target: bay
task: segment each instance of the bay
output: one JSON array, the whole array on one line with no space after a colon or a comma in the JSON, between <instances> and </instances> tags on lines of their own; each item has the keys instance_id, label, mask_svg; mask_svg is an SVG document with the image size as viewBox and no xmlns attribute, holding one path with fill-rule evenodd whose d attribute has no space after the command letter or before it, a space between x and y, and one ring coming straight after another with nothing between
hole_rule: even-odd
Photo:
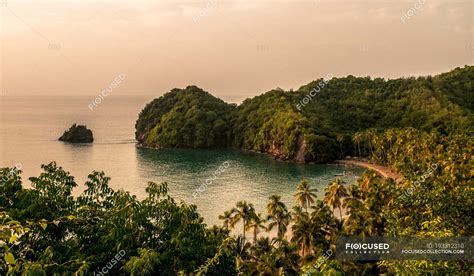
<instances>
[{"instance_id":1,"label":"bay","mask_svg":"<svg viewBox=\"0 0 474 276\"><path fill-rule=\"evenodd\" d=\"M83 189L88 174L95 170L103 171L111 178L110 187L128 191L140 198L146 196L145 190L148 180L158 183L167 182L172 196L178 201L196 204L200 213L208 224L219 224L218 215L232 208L241 199L254 204L258 212L264 213L268 197L274 194L281 196L283 201L291 207L295 204L293 196L297 185L304 177L319 191L318 196L322 198L326 184L335 179L335 174L347 173L342 179L347 183L353 183L364 169L354 168L349 169L329 164L298 164L273 160L270 156L233 149L203 150L175 149L153 149L137 148L134 139L134 125L140 111L152 98L143 96L129 97L115 95L107 98L91 111L88 106L94 97L0 97L0 167L21 165L23 173L23 183L28 186L28 177L40 175L41 165L54 161L74 176L79 186L74 192L77 196ZM70 127L73 123L84 124L93 131L95 140L93 144L68 144L57 140L64 130ZM224 163L226 168L222 169Z\"/></svg>"}]
</instances>

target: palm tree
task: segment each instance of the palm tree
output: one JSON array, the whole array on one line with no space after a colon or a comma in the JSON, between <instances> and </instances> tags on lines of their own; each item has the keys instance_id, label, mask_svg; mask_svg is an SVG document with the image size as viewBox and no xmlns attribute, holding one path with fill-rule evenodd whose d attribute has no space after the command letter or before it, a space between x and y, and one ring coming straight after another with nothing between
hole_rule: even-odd
<instances>
[{"instance_id":1,"label":"palm tree","mask_svg":"<svg viewBox=\"0 0 474 276\"><path fill-rule=\"evenodd\" d=\"M370 153L371 158L373 155L373 151L372 140L376 133L374 129L371 128L364 131L363 136L367 141L369 145Z\"/></svg>"},{"instance_id":2,"label":"palm tree","mask_svg":"<svg viewBox=\"0 0 474 276\"><path fill-rule=\"evenodd\" d=\"M278 266L279 257L277 255L276 257L276 252L272 252L270 253L266 253L259 257L259 258L257 266L257 270L259 273L259 275L283 275L285 274L281 274L282 268Z\"/></svg>"},{"instance_id":3,"label":"palm tree","mask_svg":"<svg viewBox=\"0 0 474 276\"><path fill-rule=\"evenodd\" d=\"M330 185L324 190L326 191L324 201L325 203L333 208L333 211L335 208L339 208L341 222L342 220L342 215L341 200L345 197L347 196L347 192L345 188L341 179L337 178L336 180L330 183Z\"/></svg>"},{"instance_id":4,"label":"palm tree","mask_svg":"<svg viewBox=\"0 0 474 276\"><path fill-rule=\"evenodd\" d=\"M362 192L362 199L365 199L366 196L371 188L371 187L378 177L377 173L371 170L369 170L364 173L362 177L358 180L358 184L361 192Z\"/></svg>"},{"instance_id":5,"label":"palm tree","mask_svg":"<svg viewBox=\"0 0 474 276\"><path fill-rule=\"evenodd\" d=\"M294 244L290 244L285 238L274 238L270 247L267 238L263 243L266 250L260 254L253 257L256 264L255 270L247 274L252 275L273 275L277 276L290 275L297 275L299 255L297 253L297 248ZM260 239L258 243L259 244L263 241Z\"/></svg>"},{"instance_id":6,"label":"palm tree","mask_svg":"<svg viewBox=\"0 0 474 276\"><path fill-rule=\"evenodd\" d=\"M253 236L254 244L256 244L257 240L257 236L259 232L260 229L266 230L266 228L264 224L265 222L265 220L261 218L261 214L257 214L254 212L252 217L251 218L250 222L249 220L248 228L253 228L253 232L254 238Z\"/></svg>"},{"instance_id":7,"label":"palm tree","mask_svg":"<svg viewBox=\"0 0 474 276\"><path fill-rule=\"evenodd\" d=\"M359 186L355 185L351 185L348 189L348 196L343 199L342 207L349 211L353 209L357 209L358 208L362 205L361 198L361 192Z\"/></svg>"},{"instance_id":8,"label":"palm tree","mask_svg":"<svg viewBox=\"0 0 474 276\"><path fill-rule=\"evenodd\" d=\"M316 193L317 193L317 189L315 188L311 188L309 184L306 180L303 179L297 187L297 193L293 195L296 199L305 210L307 212L308 207L310 207L314 202L317 196Z\"/></svg>"},{"instance_id":9,"label":"palm tree","mask_svg":"<svg viewBox=\"0 0 474 276\"><path fill-rule=\"evenodd\" d=\"M273 247L269 238L267 237L263 237L258 239L256 244L252 247L252 256L255 258L259 258L257 257L265 253L272 252L270 251L274 248Z\"/></svg>"},{"instance_id":10,"label":"palm tree","mask_svg":"<svg viewBox=\"0 0 474 276\"><path fill-rule=\"evenodd\" d=\"M236 204L236 208L233 209L232 212L234 215L231 224L233 228L241 219L243 223L243 240L245 244L245 232L248 227L248 223L251 219L252 218L255 211L254 210L253 204L249 204L245 201L241 201Z\"/></svg>"},{"instance_id":11,"label":"palm tree","mask_svg":"<svg viewBox=\"0 0 474 276\"><path fill-rule=\"evenodd\" d=\"M344 223L344 225L345 233L349 235L363 235L364 231L363 231L366 227L366 210L364 206L360 206L362 207L359 209L352 209L349 211L349 215L347 219Z\"/></svg>"},{"instance_id":12,"label":"palm tree","mask_svg":"<svg viewBox=\"0 0 474 276\"><path fill-rule=\"evenodd\" d=\"M292 211L292 218L293 220L297 220L299 217L305 215L303 214L307 214L307 212L303 211L301 206L294 206Z\"/></svg>"},{"instance_id":13,"label":"palm tree","mask_svg":"<svg viewBox=\"0 0 474 276\"><path fill-rule=\"evenodd\" d=\"M344 135L340 134L337 134L336 138L339 144L340 149L341 153L341 158L344 158L344 153L342 147L342 143L344 140Z\"/></svg>"},{"instance_id":14,"label":"palm tree","mask_svg":"<svg viewBox=\"0 0 474 276\"><path fill-rule=\"evenodd\" d=\"M361 132L356 132L353 136L353 142L357 145L359 156L360 158L361 156L360 143L363 139L363 136Z\"/></svg>"},{"instance_id":15,"label":"palm tree","mask_svg":"<svg viewBox=\"0 0 474 276\"><path fill-rule=\"evenodd\" d=\"M275 249L276 256L278 256L280 265L285 270L280 270L278 275L296 275L298 270L298 262L300 257L296 250L298 250L297 245L292 244L285 238L274 238L273 241L274 247L277 243L279 245Z\"/></svg>"},{"instance_id":16,"label":"palm tree","mask_svg":"<svg viewBox=\"0 0 474 276\"><path fill-rule=\"evenodd\" d=\"M333 213L328 205L319 199L312 208L312 211L310 215L312 226L313 224L313 239L314 253L317 249L314 245L319 245L321 250L327 247L330 243L329 241L334 238L337 233L337 225Z\"/></svg>"},{"instance_id":17,"label":"palm tree","mask_svg":"<svg viewBox=\"0 0 474 276\"><path fill-rule=\"evenodd\" d=\"M267 221L271 221L268 227L269 230L276 226L278 230L278 237L283 237L287 230L287 227L291 219L291 215L286 206L281 200L280 196L272 195L274 196L269 197L270 201L267 205L267 209L268 213Z\"/></svg>"},{"instance_id":18,"label":"palm tree","mask_svg":"<svg viewBox=\"0 0 474 276\"><path fill-rule=\"evenodd\" d=\"M223 215L219 215L219 219L223 220L223 225L226 230L228 230L233 218L232 217L233 213L231 212L234 210L228 210L230 211L225 211Z\"/></svg>"},{"instance_id":19,"label":"palm tree","mask_svg":"<svg viewBox=\"0 0 474 276\"><path fill-rule=\"evenodd\" d=\"M244 258L248 256L248 251L250 247L250 244L246 243L244 241L242 236L238 236L238 237L234 239L232 238L235 242L230 243L230 249L231 249L233 254Z\"/></svg>"},{"instance_id":20,"label":"palm tree","mask_svg":"<svg viewBox=\"0 0 474 276\"><path fill-rule=\"evenodd\" d=\"M300 247L302 252L302 256L304 257L308 254L311 254L311 248L313 241L313 225L307 213L302 214L304 215L298 217L295 221L294 225L292 227L292 232L293 236L291 240L296 243Z\"/></svg>"},{"instance_id":21,"label":"palm tree","mask_svg":"<svg viewBox=\"0 0 474 276\"><path fill-rule=\"evenodd\" d=\"M281 202L281 197L277 195L271 195L273 196L269 197L270 200L268 204L267 205L267 210L268 214L273 214L277 212L282 209L286 209L285 203Z\"/></svg>"}]
</instances>

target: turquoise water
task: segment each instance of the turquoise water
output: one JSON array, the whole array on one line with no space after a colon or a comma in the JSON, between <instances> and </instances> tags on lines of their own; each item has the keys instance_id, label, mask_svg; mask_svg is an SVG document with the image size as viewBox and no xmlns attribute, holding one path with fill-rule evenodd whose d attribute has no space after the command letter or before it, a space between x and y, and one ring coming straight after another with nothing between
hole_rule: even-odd
<instances>
[{"instance_id":1,"label":"turquoise water","mask_svg":"<svg viewBox=\"0 0 474 276\"><path fill-rule=\"evenodd\" d=\"M197 205L200 212L205 217L207 222L218 223L217 216L225 211L234 207L237 201L244 200L253 203L258 211L264 212L268 197L274 194L280 195L283 201L290 205L294 204L293 195L298 184L305 177L319 192L321 197L327 184L335 178L334 174L341 173L346 170L346 176L342 178L348 183L355 182L356 178L362 171L361 169L350 169L353 175L349 177L349 171L339 166L332 165L298 164L273 160L270 156L236 150L166 150L138 149L138 162L140 166L140 173L147 179L157 182L167 181L174 197Z\"/></svg>"},{"instance_id":2,"label":"turquoise water","mask_svg":"<svg viewBox=\"0 0 474 276\"><path fill-rule=\"evenodd\" d=\"M225 211L235 206L236 202L243 200L253 203L259 212L264 212L268 197L274 194L281 195L283 200L290 206L294 204L293 194L299 181L304 178L319 190L319 195L323 195L326 184L335 178L334 174L342 173L345 168L333 165L297 164L273 160L270 156L236 150L176 150L166 149L158 150L137 148L134 139L134 126L138 113L150 99L148 98L111 96L92 111L87 107L93 98L5 98L0 98L0 167L13 166L18 163L22 166L24 183L28 186L28 177L37 175L41 172L40 165L51 161L55 161L76 177L76 182L80 185L74 193L79 195L88 174L95 170L102 170L112 178L111 185L114 189L124 189L141 198L145 196L145 189L148 181L168 183L171 195L177 200L195 204L207 223L212 224L220 223L217 217ZM94 144L76 145L56 141L58 137L73 123L85 124L94 131ZM354 168L343 179L348 183L356 182L356 176L361 174L363 170ZM198 196L192 194L202 186ZM207 179L207 189L202 187Z\"/></svg>"}]
</instances>

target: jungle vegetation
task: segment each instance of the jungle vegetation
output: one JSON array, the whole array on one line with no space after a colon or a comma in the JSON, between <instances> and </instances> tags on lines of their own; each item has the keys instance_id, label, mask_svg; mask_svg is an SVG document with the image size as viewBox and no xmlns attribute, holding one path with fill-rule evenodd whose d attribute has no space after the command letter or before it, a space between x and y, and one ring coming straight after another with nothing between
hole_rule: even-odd
<instances>
[{"instance_id":1,"label":"jungle vegetation","mask_svg":"<svg viewBox=\"0 0 474 276\"><path fill-rule=\"evenodd\" d=\"M474 67L466 66L435 76L388 79L350 76L328 80L318 79L293 91L274 90L244 101L238 106L226 103L195 86L190 86L185 89L175 89L148 104L140 114L136 127L136 139L146 146L159 147L181 147L194 148L231 147L268 153L281 160L296 160L299 150L303 147L304 156L296 161L317 162L325 162L351 155L359 155L352 146L352 137L355 133L370 129L374 131L384 131L390 128L413 128L427 132L433 131L445 135L458 131L472 133L474 119L473 114L473 91Z\"/></svg>"},{"instance_id":2,"label":"jungle vegetation","mask_svg":"<svg viewBox=\"0 0 474 276\"><path fill-rule=\"evenodd\" d=\"M175 89L161 97L147 104L140 114L136 124L136 140L150 147L202 148L219 147L226 147L229 143L232 129L229 123L232 117L235 106L230 105L195 86L189 86L185 89Z\"/></svg>"}]
</instances>

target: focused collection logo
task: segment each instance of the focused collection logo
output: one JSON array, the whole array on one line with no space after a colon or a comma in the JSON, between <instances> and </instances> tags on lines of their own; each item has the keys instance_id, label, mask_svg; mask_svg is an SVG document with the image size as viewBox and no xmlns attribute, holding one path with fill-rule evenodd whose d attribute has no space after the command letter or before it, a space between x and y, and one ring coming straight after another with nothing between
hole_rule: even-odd
<instances>
[{"instance_id":1,"label":"focused collection logo","mask_svg":"<svg viewBox=\"0 0 474 276\"><path fill-rule=\"evenodd\" d=\"M472 259L474 244L474 239L470 237L445 237L441 238L433 237L354 237L338 237L336 241L335 260L342 260L368 261L383 260L465 260Z\"/></svg>"},{"instance_id":2,"label":"focused collection logo","mask_svg":"<svg viewBox=\"0 0 474 276\"><path fill-rule=\"evenodd\" d=\"M390 253L390 245L387 243L373 243L369 242L361 243L351 243L347 242L346 244L345 242L345 253L348 254L386 254Z\"/></svg>"}]
</instances>

